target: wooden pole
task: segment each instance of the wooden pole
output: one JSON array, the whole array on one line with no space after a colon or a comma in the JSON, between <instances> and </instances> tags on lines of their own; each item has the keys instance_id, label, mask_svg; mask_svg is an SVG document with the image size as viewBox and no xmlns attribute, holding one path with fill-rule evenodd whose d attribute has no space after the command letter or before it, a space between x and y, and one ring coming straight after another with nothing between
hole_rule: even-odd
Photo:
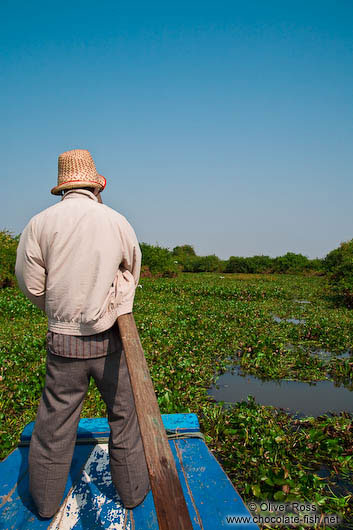
<instances>
[{"instance_id":1,"label":"wooden pole","mask_svg":"<svg viewBox=\"0 0 353 530\"><path fill-rule=\"evenodd\" d=\"M155 506L160 530L192 530L192 525L174 461L160 413L152 382L133 315L133 313L121 315L117 320L126 357L144 449Z\"/></svg>"}]
</instances>

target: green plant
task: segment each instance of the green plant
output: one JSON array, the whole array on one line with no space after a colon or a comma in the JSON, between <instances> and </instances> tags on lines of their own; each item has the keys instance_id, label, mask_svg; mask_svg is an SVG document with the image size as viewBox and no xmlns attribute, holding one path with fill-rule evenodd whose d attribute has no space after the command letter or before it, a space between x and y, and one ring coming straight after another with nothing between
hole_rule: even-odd
<instances>
[{"instance_id":1,"label":"green plant","mask_svg":"<svg viewBox=\"0 0 353 530\"><path fill-rule=\"evenodd\" d=\"M351 308L353 307L353 239L349 241L341 243L340 247L331 251L325 258L324 263L326 269L328 273L328 278L333 294L346 305Z\"/></svg>"},{"instance_id":2,"label":"green plant","mask_svg":"<svg viewBox=\"0 0 353 530\"><path fill-rule=\"evenodd\" d=\"M142 267L147 266L151 274L157 276L168 277L172 277L176 276L179 270L176 261L173 256L170 250L166 248L161 247L157 245L155 246L144 243L140 244L142 255Z\"/></svg>"},{"instance_id":3,"label":"green plant","mask_svg":"<svg viewBox=\"0 0 353 530\"><path fill-rule=\"evenodd\" d=\"M249 268L249 264L247 258L243 257L231 256L227 262L225 268L225 272L230 273L248 273L250 272Z\"/></svg>"},{"instance_id":4,"label":"green plant","mask_svg":"<svg viewBox=\"0 0 353 530\"><path fill-rule=\"evenodd\" d=\"M160 407L162 413L194 412L198 415L207 443L246 502L262 498L287 502L294 500L318 504L322 513L340 513L345 521L351 521L353 512L353 495L338 488L343 476L352 491L353 443L352 415L344 412L334 416L309 417L298 419L280 410L259 404L251 397L228 407L211 401L207 390L232 363L240 365L242 372L270 379L291 379L301 381L318 381L324 377L339 383L353 385L352 356L340 360L333 352L328 364L310 355L313 349L345 352L353 348L353 312L344 307L334 307L324 294L325 278L298 274L230 274L221 279L219 273L182 274L174 278L142 278L135 297L134 314ZM17 444L24 425L35 418L45 372L45 337L47 329L47 318L15 288L0 289L0 389L1 453L4 458ZM83 406L82 417L103 417L107 411L97 389L92 383ZM288 322L289 318L304 319L305 323L297 324ZM280 316L280 322L274 320L273 315ZM322 476L323 467L328 471Z\"/></svg>"},{"instance_id":5,"label":"green plant","mask_svg":"<svg viewBox=\"0 0 353 530\"><path fill-rule=\"evenodd\" d=\"M297 254L292 252L287 252L285 255L275 258L273 265L273 271L281 273L292 272L301 272L308 268L309 264L309 259L301 254Z\"/></svg>"},{"instance_id":6,"label":"green plant","mask_svg":"<svg viewBox=\"0 0 353 530\"><path fill-rule=\"evenodd\" d=\"M20 235L13 237L10 232L6 230L2 230L0 233L0 288L5 287L10 287L16 284L15 272L16 252L19 239Z\"/></svg>"},{"instance_id":7,"label":"green plant","mask_svg":"<svg viewBox=\"0 0 353 530\"><path fill-rule=\"evenodd\" d=\"M173 250L173 255L178 257L189 256L195 256L196 254L193 246L188 244L184 244L184 245L174 247Z\"/></svg>"}]
</instances>

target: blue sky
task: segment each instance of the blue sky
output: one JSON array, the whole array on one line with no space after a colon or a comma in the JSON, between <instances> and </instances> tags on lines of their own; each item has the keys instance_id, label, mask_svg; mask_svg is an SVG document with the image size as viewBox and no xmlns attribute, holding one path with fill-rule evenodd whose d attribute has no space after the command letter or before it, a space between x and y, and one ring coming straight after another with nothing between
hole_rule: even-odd
<instances>
[{"instance_id":1,"label":"blue sky","mask_svg":"<svg viewBox=\"0 0 353 530\"><path fill-rule=\"evenodd\" d=\"M34 214L58 201L50 192L57 180L57 157L63 151L75 148L90 149L99 172L108 179L103 201L127 217L141 241L173 248L179 244L192 244L199 255L214 253L219 256L266 254L274 256L290 251L320 258L343 241L352 238L353 86L353 3L347 0L295 1L144 2L90 1L16 2L3 0L0 7L1 27L0 35L2 106L0 154L3 193L0 226L18 234Z\"/></svg>"}]
</instances>

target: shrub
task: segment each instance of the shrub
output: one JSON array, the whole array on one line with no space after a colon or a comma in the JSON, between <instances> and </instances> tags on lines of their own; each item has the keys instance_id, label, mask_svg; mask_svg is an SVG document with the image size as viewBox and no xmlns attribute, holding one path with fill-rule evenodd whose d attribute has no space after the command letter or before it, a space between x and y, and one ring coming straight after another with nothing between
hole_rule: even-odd
<instances>
[{"instance_id":1,"label":"shrub","mask_svg":"<svg viewBox=\"0 0 353 530\"><path fill-rule=\"evenodd\" d=\"M328 274L328 278L333 294L337 296L344 304L351 308L353 307L353 239L349 241L341 243L340 247L331 251L326 257L323 263Z\"/></svg>"},{"instance_id":2,"label":"shrub","mask_svg":"<svg viewBox=\"0 0 353 530\"><path fill-rule=\"evenodd\" d=\"M220 271L221 269L221 260L215 255L206 255L208 256L203 256L197 257L194 261L194 272L213 272Z\"/></svg>"},{"instance_id":3,"label":"shrub","mask_svg":"<svg viewBox=\"0 0 353 530\"><path fill-rule=\"evenodd\" d=\"M16 285L15 271L16 253L18 243L20 235L14 237L6 230L2 230L0 233L0 288L5 287L11 287Z\"/></svg>"},{"instance_id":4,"label":"shrub","mask_svg":"<svg viewBox=\"0 0 353 530\"><path fill-rule=\"evenodd\" d=\"M142 267L148 267L148 269L152 275L166 277L172 277L176 276L179 270L175 259L170 250L159 246L155 246L144 243L141 243L140 246L142 254ZM147 270L146 268L143 270Z\"/></svg>"},{"instance_id":5,"label":"shrub","mask_svg":"<svg viewBox=\"0 0 353 530\"><path fill-rule=\"evenodd\" d=\"M257 255L247 258L249 272L252 273L261 273L272 272L273 264L273 259L268 256L264 255Z\"/></svg>"},{"instance_id":6,"label":"shrub","mask_svg":"<svg viewBox=\"0 0 353 530\"><path fill-rule=\"evenodd\" d=\"M324 269L328 272L333 272L337 266L338 267L341 264L343 256L346 252L342 247L342 245L346 245L348 243L341 243L340 247L337 248L329 252L323 261Z\"/></svg>"},{"instance_id":7,"label":"shrub","mask_svg":"<svg viewBox=\"0 0 353 530\"><path fill-rule=\"evenodd\" d=\"M249 265L247 259L248 258L241 257L231 256L227 262L225 267L224 272L231 273L249 273Z\"/></svg>"},{"instance_id":8,"label":"shrub","mask_svg":"<svg viewBox=\"0 0 353 530\"><path fill-rule=\"evenodd\" d=\"M174 247L172 252L174 256L196 256L196 254L193 246L186 244L183 245Z\"/></svg>"},{"instance_id":9,"label":"shrub","mask_svg":"<svg viewBox=\"0 0 353 530\"><path fill-rule=\"evenodd\" d=\"M226 267L228 262L227 260L221 260L220 258L219 271L220 272L225 272Z\"/></svg>"},{"instance_id":10,"label":"shrub","mask_svg":"<svg viewBox=\"0 0 353 530\"><path fill-rule=\"evenodd\" d=\"M291 253L293 252L289 252L282 256L278 257L274 259L273 268L274 272L284 273L287 272L301 272L308 268L309 263L309 259L301 254Z\"/></svg>"},{"instance_id":11,"label":"shrub","mask_svg":"<svg viewBox=\"0 0 353 530\"><path fill-rule=\"evenodd\" d=\"M271 269L273 260L269 256L257 255L259 256L245 257L241 257L231 256L225 264L224 272L243 273L258 273L271 272Z\"/></svg>"},{"instance_id":12,"label":"shrub","mask_svg":"<svg viewBox=\"0 0 353 530\"><path fill-rule=\"evenodd\" d=\"M198 268L198 262L199 258L196 256L190 256L192 255L187 256L184 255L182 258L178 257L178 263L180 263L182 267L184 272L197 272Z\"/></svg>"},{"instance_id":13,"label":"shrub","mask_svg":"<svg viewBox=\"0 0 353 530\"><path fill-rule=\"evenodd\" d=\"M309 271L313 271L321 273L322 276L325 272L324 265L324 260L322 259L316 258L314 259L309 260L307 268Z\"/></svg>"},{"instance_id":14,"label":"shrub","mask_svg":"<svg viewBox=\"0 0 353 530\"><path fill-rule=\"evenodd\" d=\"M186 245L177 246L173 248L172 254L174 259L183 271L191 272L195 272L195 262L194 258L196 258L196 254L194 249L192 245L184 244Z\"/></svg>"}]
</instances>

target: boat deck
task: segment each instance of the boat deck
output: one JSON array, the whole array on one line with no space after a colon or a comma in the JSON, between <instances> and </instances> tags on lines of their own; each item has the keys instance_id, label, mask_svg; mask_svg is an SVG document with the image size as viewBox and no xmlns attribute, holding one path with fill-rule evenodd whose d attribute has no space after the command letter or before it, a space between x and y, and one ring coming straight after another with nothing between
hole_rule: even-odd
<instances>
[{"instance_id":1,"label":"boat deck","mask_svg":"<svg viewBox=\"0 0 353 530\"><path fill-rule=\"evenodd\" d=\"M27 425L22 433L19 447L15 450L1 463L0 506L0 530L11 530L50 529L57 530L90 530L97 529L120 530L159 530L152 493L149 493L142 504L132 510L125 509L112 483L109 467L108 447L109 427L106 418L80 419L72 463L61 508L53 518L44 520L38 517L28 489L28 458L29 444L34 422ZM201 434L196 414L172 414L162 416L164 426L172 437L169 441L194 529L215 530L226 528L253 530L259 527L252 522L250 513L225 473L204 442ZM249 518L249 523L239 524L231 523L227 517L244 516Z\"/></svg>"}]
</instances>

